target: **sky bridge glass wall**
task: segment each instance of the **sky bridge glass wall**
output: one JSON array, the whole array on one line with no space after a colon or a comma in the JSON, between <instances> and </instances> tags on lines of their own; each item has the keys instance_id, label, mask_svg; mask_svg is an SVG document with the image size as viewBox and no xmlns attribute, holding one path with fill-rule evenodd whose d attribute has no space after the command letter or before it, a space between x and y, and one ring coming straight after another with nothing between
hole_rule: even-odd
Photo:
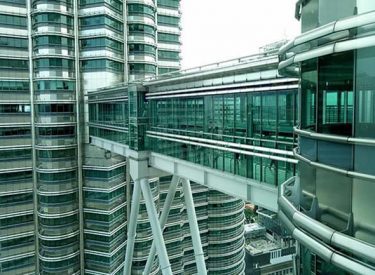
<instances>
[{"instance_id":1,"label":"sky bridge glass wall","mask_svg":"<svg viewBox=\"0 0 375 275\"><path fill-rule=\"evenodd\" d=\"M223 95L200 95L154 99L148 100L146 104L148 121L146 137L146 149L189 161L216 169L265 182L272 185L277 185L283 182L295 173L295 164L290 155L294 146L293 127L296 123L297 104L296 89L281 89L268 91L241 93L230 93ZM118 99L118 92L110 92L103 95L90 96L90 135L99 137L126 144L130 144L128 129L128 99ZM268 148L279 150L274 153L267 152ZM123 88L123 93L127 95L127 88ZM242 150L241 145L250 146Z\"/></svg>"}]
</instances>

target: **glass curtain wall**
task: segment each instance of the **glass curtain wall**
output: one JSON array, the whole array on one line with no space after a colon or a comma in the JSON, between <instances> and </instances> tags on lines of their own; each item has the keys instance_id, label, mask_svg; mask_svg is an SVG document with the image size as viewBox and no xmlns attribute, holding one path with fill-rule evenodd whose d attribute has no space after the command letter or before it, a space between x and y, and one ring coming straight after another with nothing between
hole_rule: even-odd
<instances>
[{"instance_id":1,"label":"glass curtain wall","mask_svg":"<svg viewBox=\"0 0 375 275\"><path fill-rule=\"evenodd\" d=\"M0 1L0 50L1 54L0 61L0 273L6 275L31 273L35 272L35 249L34 226L34 207L32 161L31 108L29 74L29 64L27 30L27 10L26 1Z\"/></svg>"},{"instance_id":2,"label":"glass curtain wall","mask_svg":"<svg viewBox=\"0 0 375 275\"><path fill-rule=\"evenodd\" d=\"M258 146L269 148L287 150L291 151L293 147L293 127L296 117L296 90L284 91L208 96L149 100L150 116L150 130L157 132L235 143ZM294 165L276 160L230 152L203 146L160 139L148 135L148 145L150 150L158 152L231 173L255 179L272 185L276 185L284 181L294 174Z\"/></svg>"}]
</instances>

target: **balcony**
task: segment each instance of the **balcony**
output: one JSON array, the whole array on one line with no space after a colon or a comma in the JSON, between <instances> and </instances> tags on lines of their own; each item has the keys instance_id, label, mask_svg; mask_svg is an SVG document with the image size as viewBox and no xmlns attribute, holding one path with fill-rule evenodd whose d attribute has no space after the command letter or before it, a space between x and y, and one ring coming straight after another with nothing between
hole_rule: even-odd
<instances>
[{"instance_id":1,"label":"balcony","mask_svg":"<svg viewBox=\"0 0 375 275\"><path fill-rule=\"evenodd\" d=\"M279 217L294 238L302 245L318 256L326 262L349 273L362 274L374 274L375 270L367 263L375 263L375 246L347 234L348 232L333 229L317 220L313 218L319 212L317 200L320 198L313 196L310 209L304 209L302 206L300 211L296 208L303 204L304 195L313 195L302 191L300 187L302 183L298 177L294 177L283 183L280 190L279 205L280 209L279 213ZM361 224L367 229L373 232L374 228L370 225L366 224ZM337 216L337 211L332 213Z\"/></svg>"},{"instance_id":2,"label":"balcony","mask_svg":"<svg viewBox=\"0 0 375 275\"><path fill-rule=\"evenodd\" d=\"M0 147L7 147L26 146L31 146L32 141L31 137L27 137L11 136L13 137L9 137L3 138L5 137L0 138Z\"/></svg>"},{"instance_id":3,"label":"balcony","mask_svg":"<svg viewBox=\"0 0 375 275\"><path fill-rule=\"evenodd\" d=\"M9 247L2 247L2 249L0 252L0 258L4 258L14 256L23 254L36 251L35 250L35 246L33 241L31 242L26 243L22 243Z\"/></svg>"},{"instance_id":4,"label":"balcony","mask_svg":"<svg viewBox=\"0 0 375 275\"><path fill-rule=\"evenodd\" d=\"M25 233L30 232L34 232L35 227L34 226L34 222L27 222L25 223L20 223L10 226L1 226L0 229L0 236L8 236L10 239L10 236Z\"/></svg>"},{"instance_id":5,"label":"balcony","mask_svg":"<svg viewBox=\"0 0 375 275\"><path fill-rule=\"evenodd\" d=\"M43 113L43 115L39 114L36 117L36 123L45 124L50 124L69 123L75 123L76 121L76 117L74 113L62 114L58 114L54 113L46 114Z\"/></svg>"},{"instance_id":6,"label":"balcony","mask_svg":"<svg viewBox=\"0 0 375 275\"><path fill-rule=\"evenodd\" d=\"M38 136L36 141L38 146L67 146L76 145L76 137L74 136L56 137L46 137Z\"/></svg>"},{"instance_id":7,"label":"balcony","mask_svg":"<svg viewBox=\"0 0 375 275\"><path fill-rule=\"evenodd\" d=\"M15 215L19 215L20 212L33 211L34 207L34 205L32 201L28 201L28 202L21 203L19 202L12 204L8 204L0 206L1 211L0 216L13 214Z\"/></svg>"},{"instance_id":8,"label":"balcony","mask_svg":"<svg viewBox=\"0 0 375 275\"><path fill-rule=\"evenodd\" d=\"M79 230L79 226L78 222L75 222L58 225L46 225L41 222L39 222L39 235L40 233L42 240L44 236L45 237L51 237L62 236L76 232ZM64 219L66 218L62 218L60 219Z\"/></svg>"},{"instance_id":9,"label":"balcony","mask_svg":"<svg viewBox=\"0 0 375 275\"><path fill-rule=\"evenodd\" d=\"M29 180L27 179L23 180L12 180L8 181L5 183L0 183L0 196L1 194L12 193L17 193L17 191L32 190L33 186L33 184L32 179Z\"/></svg>"},{"instance_id":10,"label":"balcony","mask_svg":"<svg viewBox=\"0 0 375 275\"><path fill-rule=\"evenodd\" d=\"M64 256L73 254L77 251L79 250L79 246L78 242L75 242L70 244L61 246L49 246L51 247L41 244L39 246L39 255L45 258L55 258L64 257Z\"/></svg>"},{"instance_id":11,"label":"balcony","mask_svg":"<svg viewBox=\"0 0 375 275\"><path fill-rule=\"evenodd\" d=\"M23 159L21 160L12 160L0 161L0 170L15 170L30 169L32 166L32 160L30 159Z\"/></svg>"},{"instance_id":12,"label":"balcony","mask_svg":"<svg viewBox=\"0 0 375 275\"><path fill-rule=\"evenodd\" d=\"M51 193L55 193L62 192L75 189L77 188L78 184L76 180L67 180L51 181L39 180L38 183L38 191L42 192Z\"/></svg>"},{"instance_id":13,"label":"balcony","mask_svg":"<svg viewBox=\"0 0 375 275\"><path fill-rule=\"evenodd\" d=\"M51 214L49 215L58 214L62 214L66 213L71 212L78 209L78 204L75 199L72 201L61 203L45 203L39 202L38 205L38 212L42 214Z\"/></svg>"}]
</instances>

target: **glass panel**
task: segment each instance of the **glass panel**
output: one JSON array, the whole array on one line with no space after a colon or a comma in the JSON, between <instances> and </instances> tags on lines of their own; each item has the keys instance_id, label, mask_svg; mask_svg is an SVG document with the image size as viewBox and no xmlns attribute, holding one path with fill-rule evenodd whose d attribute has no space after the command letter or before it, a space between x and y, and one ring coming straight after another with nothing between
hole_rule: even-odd
<instances>
[{"instance_id":1,"label":"glass panel","mask_svg":"<svg viewBox=\"0 0 375 275\"><path fill-rule=\"evenodd\" d=\"M316 169L316 195L318 199L320 214L319 220L323 223L334 229L341 231L346 231L350 220L352 191L352 178L333 172L323 169Z\"/></svg>"},{"instance_id":2,"label":"glass panel","mask_svg":"<svg viewBox=\"0 0 375 275\"><path fill-rule=\"evenodd\" d=\"M314 61L309 61L302 63L301 68L301 127L304 129L308 129L315 130L316 118L316 100L317 78L317 64L316 60L312 60Z\"/></svg>"},{"instance_id":3,"label":"glass panel","mask_svg":"<svg viewBox=\"0 0 375 275\"><path fill-rule=\"evenodd\" d=\"M357 50L356 85L356 122L355 135L358 137L375 137L375 53L375 47Z\"/></svg>"},{"instance_id":4,"label":"glass panel","mask_svg":"<svg viewBox=\"0 0 375 275\"><path fill-rule=\"evenodd\" d=\"M352 150L353 148L351 144L338 143L334 142L323 141L319 140L318 143L318 162L330 165L344 169L349 170L353 169L353 156Z\"/></svg>"},{"instance_id":5,"label":"glass panel","mask_svg":"<svg viewBox=\"0 0 375 275\"><path fill-rule=\"evenodd\" d=\"M318 132L332 134L351 136L352 134L353 99L353 51L340 54L319 58L319 83L318 106ZM336 73L340 71L340 75Z\"/></svg>"}]
</instances>

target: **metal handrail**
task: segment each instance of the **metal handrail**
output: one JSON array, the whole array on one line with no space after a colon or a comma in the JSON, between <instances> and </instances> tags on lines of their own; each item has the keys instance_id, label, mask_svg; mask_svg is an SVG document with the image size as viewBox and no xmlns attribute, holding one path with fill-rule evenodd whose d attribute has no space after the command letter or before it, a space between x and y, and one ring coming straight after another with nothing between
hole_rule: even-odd
<instances>
[{"instance_id":1,"label":"metal handrail","mask_svg":"<svg viewBox=\"0 0 375 275\"><path fill-rule=\"evenodd\" d=\"M279 217L286 227L292 232L292 236L325 260L349 272L357 274L375 274L375 270L363 263L353 259L345 255L339 253L333 248L331 246L337 247L348 253L357 255L373 263L375 262L375 246L353 238L335 230L313 219L298 211L288 199L284 195L285 187L295 181L295 176L281 185L280 196L278 201L280 208ZM301 231L299 228L303 229L305 231Z\"/></svg>"}]
</instances>

